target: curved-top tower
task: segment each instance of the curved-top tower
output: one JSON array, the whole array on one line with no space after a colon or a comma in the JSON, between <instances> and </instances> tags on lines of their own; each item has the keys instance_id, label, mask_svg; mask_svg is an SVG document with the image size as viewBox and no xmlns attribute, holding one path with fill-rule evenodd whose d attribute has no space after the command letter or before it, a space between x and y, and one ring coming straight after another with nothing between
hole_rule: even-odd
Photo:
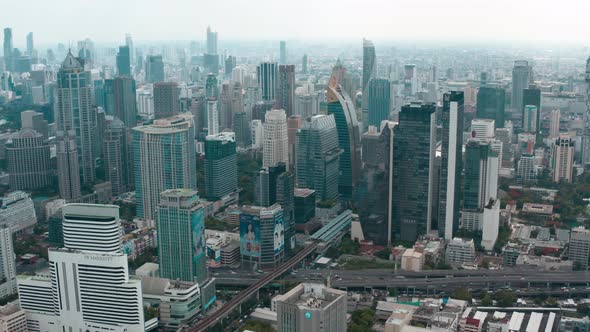
<instances>
[{"instance_id":1,"label":"curved-top tower","mask_svg":"<svg viewBox=\"0 0 590 332\"><path fill-rule=\"evenodd\" d=\"M64 245L67 249L114 253L121 251L121 233L119 217L119 207L114 205L78 204L67 204L62 208L63 218L63 231Z\"/></svg>"},{"instance_id":2,"label":"curved-top tower","mask_svg":"<svg viewBox=\"0 0 590 332\"><path fill-rule=\"evenodd\" d=\"M360 135L359 128L354 105L350 97L344 90L340 84L339 78L340 72L334 72L331 77L328 86L327 96L328 106L328 114L333 114L336 124L338 135L339 146L343 151L340 157L340 165L339 192L342 199L350 201L353 197L353 190L356 180L360 174L361 160Z\"/></svg>"}]
</instances>

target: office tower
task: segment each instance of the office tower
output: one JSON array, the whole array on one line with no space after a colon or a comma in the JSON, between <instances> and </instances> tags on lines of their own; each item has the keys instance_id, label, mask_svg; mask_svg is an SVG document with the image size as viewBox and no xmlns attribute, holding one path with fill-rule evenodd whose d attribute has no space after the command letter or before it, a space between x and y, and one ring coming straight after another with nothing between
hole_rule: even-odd
<instances>
[{"instance_id":1,"label":"office tower","mask_svg":"<svg viewBox=\"0 0 590 332\"><path fill-rule=\"evenodd\" d=\"M383 120L388 120L390 115L391 105L391 88L389 80L385 79L373 79L369 81L368 92L368 119L363 119L363 121L368 121L367 125L379 128Z\"/></svg>"},{"instance_id":2,"label":"office tower","mask_svg":"<svg viewBox=\"0 0 590 332\"><path fill-rule=\"evenodd\" d=\"M282 110L271 110L266 112L263 133L264 137L263 144L263 162L262 167L265 168L281 163L289 164L288 153L288 141L287 120L285 111L281 109Z\"/></svg>"},{"instance_id":3,"label":"office tower","mask_svg":"<svg viewBox=\"0 0 590 332\"><path fill-rule=\"evenodd\" d=\"M286 172L286 165L283 163L278 163L278 164L267 167L260 170L257 177L256 190L256 201L259 206L267 207L277 203L277 180L280 175Z\"/></svg>"},{"instance_id":4,"label":"office tower","mask_svg":"<svg viewBox=\"0 0 590 332\"><path fill-rule=\"evenodd\" d=\"M251 143L250 138L250 129L248 121L247 112L239 112L234 114L233 125L233 130L235 134L236 146L239 148L245 149L249 147Z\"/></svg>"},{"instance_id":5,"label":"office tower","mask_svg":"<svg viewBox=\"0 0 590 332\"><path fill-rule=\"evenodd\" d=\"M0 227L0 300L17 293L16 274L15 254L13 248L13 237L10 228L6 227Z\"/></svg>"},{"instance_id":6,"label":"office tower","mask_svg":"<svg viewBox=\"0 0 590 332\"><path fill-rule=\"evenodd\" d=\"M70 130L66 132L62 131L56 132L56 148L57 170L60 196L67 201L74 202L78 201L81 197L81 189L79 165L77 144L76 143L76 134L74 130Z\"/></svg>"},{"instance_id":7,"label":"office tower","mask_svg":"<svg viewBox=\"0 0 590 332\"><path fill-rule=\"evenodd\" d=\"M124 123L127 128L133 128L137 123L137 104L135 80L129 77L117 77L112 80L112 89L113 93L112 104L112 114Z\"/></svg>"},{"instance_id":8,"label":"office tower","mask_svg":"<svg viewBox=\"0 0 590 332\"><path fill-rule=\"evenodd\" d=\"M211 73L207 75L205 86L205 97L208 98L215 98L215 99L219 98L220 92L219 94L219 90L217 76Z\"/></svg>"},{"instance_id":9,"label":"office tower","mask_svg":"<svg viewBox=\"0 0 590 332\"><path fill-rule=\"evenodd\" d=\"M233 68L231 75L231 80L235 82L239 83L243 86L245 82L246 72L245 68L244 68L240 66L235 66L237 67Z\"/></svg>"},{"instance_id":10,"label":"office tower","mask_svg":"<svg viewBox=\"0 0 590 332\"><path fill-rule=\"evenodd\" d=\"M340 166L339 189L340 197L345 200L352 200L356 181L360 175L361 157L360 134L354 105L350 97L344 90L340 84L337 73L333 73L328 86L327 100L328 104L328 114L333 114L338 134L339 147L343 151L340 157Z\"/></svg>"},{"instance_id":11,"label":"office tower","mask_svg":"<svg viewBox=\"0 0 590 332\"><path fill-rule=\"evenodd\" d=\"M162 82L165 80L164 67L162 55L148 55L146 57L145 80L148 83Z\"/></svg>"},{"instance_id":12,"label":"office tower","mask_svg":"<svg viewBox=\"0 0 590 332\"><path fill-rule=\"evenodd\" d=\"M303 283L295 287L285 294L275 297L277 314L277 323L279 331L308 332L338 332L347 330L347 320L346 316L347 308L347 295L345 291L330 288L320 284Z\"/></svg>"},{"instance_id":13,"label":"office tower","mask_svg":"<svg viewBox=\"0 0 590 332\"><path fill-rule=\"evenodd\" d=\"M279 65L279 78L278 89L276 98L278 104L280 108L285 110L288 118L289 117L294 114L295 73L295 65Z\"/></svg>"},{"instance_id":14,"label":"office tower","mask_svg":"<svg viewBox=\"0 0 590 332\"><path fill-rule=\"evenodd\" d=\"M536 114L534 115L535 121L532 122L531 125L534 124L534 130L530 132L535 132L540 131L541 94L540 89L533 85L531 85L527 88L522 91L523 97L521 109L522 111L523 127L525 127L524 123L526 114L526 109L527 105L532 105L536 107Z\"/></svg>"},{"instance_id":15,"label":"office tower","mask_svg":"<svg viewBox=\"0 0 590 332\"><path fill-rule=\"evenodd\" d=\"M297 136L297 133L302 124L302 120L301 116L297 115L293 115L287 119L288 133L288 138L289 160L289 169L296 171Z\"/></svg>"},{"instance_id":16,"label":"office tower","mask_svg":"<svg viewBox=\"0 0 590 332\"><path fill-rule=\"evenodd\" d=\"M562 182L572 183L573 177L574 149L574 141L569 134L563 133L562 132L552 146L552 161L553 181L557 183Z\"/></svg>"},{"instance_id":17,"label":"office tower","mask_svg":"<svg viewBox=\"0 0 590 332\"><path fill-rule=\"evenodd\" d=\"M443 94L442 123L441 167L440 171L438 225L439 236L443 237L448 240L452 239L459 226L459 215L461 195L461 174L463 169L462 160L463 162L462 154L464 125L464 93L461 91L453 91Z\"/></svg>"},{"instance_id":18,"label":"office tower","mask_svg":"<svg viewBox=\"0 0 590 332\"><path fill-rule=\"evenodd\" d=\"M131 171L130 162L130 145L128 141L129 131L123 122L117 118L107 116L107 123L105 132L103 138L103 161L106 180L111 182L112 190L112 196L114 197L126 192L130 189L131 180L133 175Z\"/></svg>"},{"instance_id":19,"label":"office tower","mask_svg":"<svg viewBox=\"0 0 590 332\"><path fill-rule=\"evenodd\" d=\"M215 135L211 134L206 137L204 145L205 155L205 193L208 200L212 201L216 201L221 199L225 196L236 191L238 186L237 158L235 136L234 132L223 132Z\"/></svg>"},{"instance_id":20,"label":"office tower","mask_svg":"<svg viewBox=\"0 0 590 332\"><path fill-rule=\"evenodd\" d=\"M34 43L33 32L29 32L26 37L27 51L27 55L33 57L34 53Z\"/></svg>"},{"instance_id":21,"label":"office tower","mask_svg":"<svg viewBox=\"0 0 590 332\"><path fill-rule=\"evenodd\" d=\"M257 68L257 79L258 85L262 92L262 99L266 101L274 100L277 98L278 78L278 67L276 63L272 62L262 62Z\"/></svg>"},{"instance_id":22,"label":"office tower","mask_svg":"<svg viewBox=\"0 0 590 332\"><path fill-rule=\"evenodd\" d=\"M536 179L537 175L535 163L535 157L534 153L523 153L520 158L518 162L516 177L517 183L522 184L532 184L536 183Z\"/></svg>"},{"instance_id":23,"label":"office tower","mask_svg":"<svg viewBox=\"0 0 590 332\"><path fill-rule=\"evenodd\" d=\"M319 111L320 105L318 95L315 93L309 93L307 90L301 91L298 88L296 91L294 107L295 107L294 114L300 116L304 119L310 117L320 112Z\"/></svg>"},{"instance_id":24,"label":"office tower","mask_svg":"<svg viewBox=\"0 0 590 332\"><path fill-rule=\"evenodd\" d=\"M362 79L362 110L367 110L369 106L369 85L371 80L376 78L376 73L377 69L375 47L373 43L369 40L363 38L363 56Z\"/></svg>"},{"instance_id":25,"label":"office tower","mask_svg":"<svg viewBox=\"0 0 590 332\"><path fill-rule=\"evenodd\" d=\"M559 136L560 128L560 109L554 109L551 111L550 118L550 123L549 138L556 138Z\"/></svg>"},{"instance_id":26,"label":"office tower","mask_svg":"<svg viewBox=\"0 0 590 332\"><path fill-rule=\"evenodd\" d=\"M243 206L240 215L240 254L243 267L249 267L254 270L261 269L274 269L282 263L284 256L284 226L283 209L279 204L275 204L269 207L251 206Z\"/></svg>"},{"instance_id":27,"label":"office tower","mask_svg":"<svg viewBox=\"0 0 590 332\"><path fill-rule=\"evenodd\" d=\"M522 124L523 122L522 128L524 132L535 133L537 132L537 117L538 111L536 106L532 105L526 105L525 107L524 105L523 116Z\"/></svg>"},{"instance_id":28,"label":"office tower","mask_svg":"<svg viewBox=\"0 0 590 332\"><path fill-rule=\"evenodd\" d=\"M338 134L336 124L333 115L316 115L305 121L297 134L297 183L299 188L308 188L316 191L316 198L321 201L337 200L339 196L338 185L340 169L340 158L342 151L338 143Z\"/></svg>"},{"instance_id":29,"label":"office tower","mask_svg":"<svg viewBox=\"0 0 590 332\"><path fill-rule=\"evenodd\" d=\"M589 265L590 249L590 230L588 230L583 227L577 227L572 229L570 238L569 247L569 259L573 261L576 266L581 270L587 270Z\"/></svg>"},{"instance_id":30,"label":"office tower","mask_svg":"<svg viewBox=\"0 0 590 332\"><path fill-rule=\"evenodd\" d=\"M177 83L171 82L159 82L154 84L153 94L154 104L154 118L158 119L170 117L178 114L180 110L179 93L180 91Z\"/></svg>"},{"instance_id":31,"label":"office tower","mask_svg":"<svg viewBox=\"0 0 590 332\"><path fill-rule=\"evenodd\" d=\"M433 203L435 147L436 142L435 133L436 128L435 117L435 104L414 103L403 106L399 115L399 124L394 128L393 153L393 200L392 209L393 229L400 239L406 241L413 241L420 235L427 234L431 229L431 222L436 211L432 210Z\"/></svg>"},{"instance_id":32,"label":"office tower","mask_svg":"<svg viewBox=\"0 0 590 332\"><path fill-rule=\"evenodd\" d=\"M308 71L308 58L307 54L304 54L302 58L302 73L306 74Z\"/></svg>"},{"instance_id":33,"label":"office tower","mask_svg":"<svg viewBox=\"0 0 590 332\"><path fill-rule=\"evenodd\" d=\"M129 50L130 64L134 64L136 61L136 54L133 41L131 34L127 33L126 35L125 33L125 42L126 48L127 46Z\"/></svg>"},{"instance_id":34,"label":"office tower","mask_svg":"<svg viewBox=\"0 0 590 332\"><path fill-rule=\"evenodd\" d=\"M316 201L315 190L304 188L296 188L294 192L294 199L295 205L294 210L295 220L296 224L302 224L307 222L315 217L315 211Z\"/></svg>"},{"instance_id":35,"label":"office tower","mask_svg":"<svg viewBox=\"0 0 590 332\"><path fill-rule=\"evenodd\" d=\"M225 76L226 79L230 79L232 78L233 70L236 66L236 58L237 57L229 55L225 60L225 68L224 72Z\"/></svg>"},{"instance_id":36,"label":"office tower","mask_svg":"<svg viewBox=\"0 0 590 332\"><path fill-rule=\"evenodd\" d=\"M48 134L49 129L47 120L44 119L44 114L39 112L29 110L21 112L21 129L31 129L42 135L46 140L49 136Z\"/></svg>"},{"instance_id":37,"label":"office tower","mask_svg":"<svg viewBox=\"0 0 590 332\"><path fill-rule=\"evenodd\" d=\"M63 133L58 135L58 141L61 137L67 141L69 136L75 138L82 178L83 184L92 184L95 179L95 163L96 111L92 106L92 89L89 72L85 71L82 63L69 51L57 75L58 85L57 90L57 105L55 121L57 125L57 131ZM69 177L77 178L80 170L72 168L69 172L59 169L60 165L58 161L58 172ZM62 143L58 142L58 146L72 145L67 142ZM75 198L69 195L63 199ZM76 182L76 179L72 179L67 182ZM75 134L69 134L73 130Z\"/></svg>"},{"instance_id":38,"label":"office tower","mask_svg":"<svg viewBox=\"0 0 590 332\"><path fill-rule=\"evenodd\" d=\"M518 112L522 111L523 103L523 92L529 85L531 77L531 68L529 65L528 61L520 60L514 61L514 66L512 72L512 109Z\"/></svg>"},{"instance_id":39,"label":"office tower","mask_svg":"<svg viewBox=\"0 0 590 332\"><path fill-rule=\"evenodd\" d=\"M160 277L175 280L203 282L207 280L205 230L205 220L204 207L200 202L197 192L192 189L171 189L163 191L160 195L160 202L157 209L157 225L159 260L159 269Z\"/></svg>"},{"instance_id":40,"label":"office tower","mask_svg":"<svg viewBox=\"0 0 590 332\"><path fill-rule=\"evenodd\" d=\"M13 46L12 29L10 28L5 28L4 30L3 49L3 54L5 67L7 71L13 71Z\"/></svg>"},{"instance_id":41,"label":"office tower","mask_svg":"<svg viewBox=\"0 0 590 332\"><path fill-rule=\"evenodd\" d=\"M476 113L477 118L482 119L488 119L495 120L496 128L503 128L505 120L505 90L501 88L489 87L485 86L480 88L477 94Z\"/></svg>"},{"instance_id":42,"label":"office tower","mask_svg":"<svg viewBox=\"0 0 590 332\"><path fill-rule=\"evenodd\" d=\"M218 34L216 31L212 31L210 27L208 25L207 30L206 38L207 48L207 53L210 54L218 54Z\"/></svg>"},{"instance_id":43,"label":"office tower","mask_svg":"<svg viewBox=\"0 0 590 332\"><path fill-rule=\"evenodd\" d=\"M286 45L286 41L280 41L280 59L279 64L282 65L286 65L287 63L287 54Z\"/></svg>"},{"instance_id":44,"label":"office tower","mask_svg":"<svg viewBox=\"0 0 590 332\"><path fill-rule=\"evenodd\" d=\"M118 76L122 76L131 77L131 59L130 50L128 46L119 46L119 50L116 56L116 60L117 74Z\"/></svg>"},{"instance_id":45,"label":"office tower","mask_svg":"<svg viewBox=\"0 0 590 332\"><path fill-rule=\"evenodd\" d=\"M219 114L219 122L221 130L224 130L232 127L233 116L232 103L232 99L231 82L224 82L222 85L218 104L219 106L218 110Z\"/></svg>"},{"instance_id":46,"label":"office tower","mask_svg":"<svg viewBox=\"0 0 590 332\"><path fill-rule=\"evenodd\" d=\"M208 99L206 108L207 122L207 131L208 135L215 135L219 133L219 123L218 108L218 104L217 100L213 99Z\"/></svg>"},{"instance_id":47,"label":"office tower","mask_svg":"<svg viewBox=\"0 0 590 332\"><path fill-rule=\"evenodd\" d=\"M471 132L473 137L481 141L485 141L494 138L495 134L495 120L487 119L473 119L471 122Z\"/></svg>"},{"instance_id":48,"label":"office tower","mask_svg":"<svg viewBox=\"0 0 590 332\"><path fill-rule=\"evenodd\" d=\"M11 191L0 198L0 227L9 227L13 234L20 234L26 232L30 232L37 223L37 218L35 208L32 200L29 194L22 191Z\"/></svg>"},{"instance_id":49,"label":"office tower","mask_svg":"<svg viewBox=\"0 0 590 332\"><path fill-rule=\"evenodd\" d=\"M404 67L404 96L414 96L418 91L418 77L416 65L412 64L406 64Z\"/></svg>"},{"instance_id":50,"label":"office tower","mask_svg":"<svg viewBox=\"0 0 590 332\"><path fill-rule=\"evenodd\" d=\"M486 206L490 199L497 199L498 181L499 158L491 149L487 142L482 142L476 139L471 139L466 143L465 162L465 176L463 202L463 210L481 210Z\"/></svg>"},{"instance_id":51,"label":"office tower","mask_svg":"<svg viewBox=\"0 0 590 332\"><path fill-rule=\"evenodd\" d=\"M160 193L167 189L187 188L196 189L194 127L192 115L184 113L168 118L155 120L153 124L140 126L133 128L134 133L133 146L133 165L134 169L137 209L137 216L143 218L154 220Z\"/></svg>"},{"instance_id":52,"label":"office tower","mask_svg":"<svg viewBox=\"0 0 590 332\"><path fill-rule=\"evenodd\" d=\"M79 204L70 204L63 207L64 227L64 249L49 248L49 277L37 276L19 276L17 283L21 307L26 311L28 327L34 326L38 331L72 331L101 330L139 332L145 330L143 313L141 280L129 276L127 257L121 250L121 229L118 207L111 205Z\"/></svg>"},{"instance_id":53,"label":"office tower","mask_svg":"<svg viewBox=\"0 0 590 332\"><path fill-rule=\"evenodd\" d=\"M30 129L25 129L15 133L12 137L12 143L6 146L6 154L8 162L9 181L11 190L33 190L38 189L52 185L52 169L50 159L50 146L47 140L39 133Z\"/></svg>"},{"instance_id":54,"label":"office tower","mask_svg":"<svg viewBox=\"0 0 590 332\"><path fill-rule=\"evenodd\" d=\"M251 123L251 143L252 149L263 149L264 135L264 125L262 121L260 120L252 120Z\"/></svg>"}]
</instances>

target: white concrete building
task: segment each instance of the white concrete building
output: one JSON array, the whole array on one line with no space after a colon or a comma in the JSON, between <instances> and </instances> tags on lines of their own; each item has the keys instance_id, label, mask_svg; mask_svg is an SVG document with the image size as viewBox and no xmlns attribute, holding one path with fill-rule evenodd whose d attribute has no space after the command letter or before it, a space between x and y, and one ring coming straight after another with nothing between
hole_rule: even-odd
<instances>
[{"instance_id":1,"label":"white concrete building","mask_svg":"<svg viewBox=\"0 0 590 332\"><path fill-rule=\"evenodd\" d=\"M475 138L481 141L484 141L495 137L495 120L487 119L473 119L471 123L471 129L475 134Z\"/></svg>"},{"instance_id":2,"label":"white concrete building","mask_svg":"<svg viewBox=\"0 0 590 332\"><path fill-rule=\"evenodd\" d=\"M406 271L410 271L417 272L422 271L424 264L425 258L423 253L419 252L414 249L408 249L402 254L401 265L401 269Z\"/></svg>"},{"instance_id":3,"label":"white concrete building","mask_svg":"<svg viewBox=\"0 0 590 332\"><path fill-rule=\"evenodd\" d=\"M113 212L117 207L81 204L77 204L67 213L69 231L64 233L64 249L49 249L49 275L25 276L17 276L18 288L21 306L26 312L28 330L42 332L65 331L80 331L99 332L110 331L141 332L145 331L143 312L141 280L130 276L128 270L127 255L118 250L108 250L117 246L112 244L113 222L120 228L118 212L114 217ZM85 236L96 235L86 246L80 238L82 229L86 229ZM100 247L105 248L101 251L95 250ZM120 234L117 240L120 247Z\"/></svg>"},{"instance_id":4,"label":"white concrete building","mask_svg":"<svg viewBox=\"0 0 590 332\"><path fill-rule=\"evenodd\" d=\"M560 109L555 109L551 111L550 118L550 123L549 138L555 139L555 138L559 137L560 127Z\"/></svg>"},{"instance_id":5,"label":"white concrete building","mask_svg":"<svg viewBox=\"0 0 590 332\"><path fill-rule=\"evenodd\" d=\"M264 135L264 128L263 124L261 120L252 120L251 123L251 133L252 149L262 149L263 147Z\"/></svg>"},{"instance_id":6,"label":"white concrete building","mask_svg":"<svg viewBox=\"0 0 590 332\"><path fill-rule=\"evenodd\" d=\"M207 103L207 123L208 135L214 135L218 133L219 133L219 123L218 108L218 104L217 100L208 100Z\"/></svg>"},{"instance_id":7,"label":"white concrete building","mask_svg":"<svg viewBox=\"0 0 590 332\"><path fill-rule=\"evenodd\" d=\"M569 134L560 134L553 146L552 151L552 159L553 181L557 183L561 181L571 183L573 179L574 150L574 141Z\"/></svg>"},{"instance_id":8,"label":"white concrete building","mask_svg":"<svg viewBox=\"0 0 590 332\"><path fill-rule=\"evenodd\" d=\"M466 263L471 263L475 258L475 247L473 239L469 239L453 238L447 245L445 256L447 264L460 265Z\"/></svg>"},{"instance_id":9,"label":"white concrete building","mask_svg":"<svg viewBox=\"0 0 590 332\"><path fill-rule=\"evenodd\" d=\"M263 168L276 165L281 162L288 166L289 165L288 154L288 126L285 110L271 110L265 113L264 131L263 152Z\"/></svg>"},{"instance_id":10,"label":"white concrete building","mask_svg":"<svg viewBox=\"0 0 590 332\"><path fill-rule=\"evenodd\" d=\"M500 199L493 199L484 207L483 214L483 223L482 239L481 244L485 250L489 251L493 250L495 244L498 237L499 231L500 205Z\"/></svg>"},{"instance_id":11,"label":"white concrete building","mask_svg":"<svg viewBox=\"0 0 590 332\"><path fill-rule=\"evenodd\" d=\"M16 233L20 233L30 231L34 227L37 222L33 201L27 193L20 191L14 191L1 198L0 217L0 227L9 227L13 234Z\"/></svg>"},{"instance_id":12,"label":"white concrete building","mask_svg":"<svg viewBox=\"0 0 590 332\"><path fill-rule=\"evenodd\" d=\"M14 301L9 303L4 306L0 306L0 331L5 332L28 332L27 328L27 324L26 315L25 311L20 308L18 301Z\"/></svg>"},{"instance_id":13,"label":"white concrete building","mask_svg":"<svg viewBox=\"0 0 590 332\"><path fill-rule=\"evenodd\" d=\"M16 285L16 275L15 256L13 248L13 242L12 233L9 228L5 227L0 229L0 299L1 299L14 294L17 292Z\"/></svg>"}]
</instances>

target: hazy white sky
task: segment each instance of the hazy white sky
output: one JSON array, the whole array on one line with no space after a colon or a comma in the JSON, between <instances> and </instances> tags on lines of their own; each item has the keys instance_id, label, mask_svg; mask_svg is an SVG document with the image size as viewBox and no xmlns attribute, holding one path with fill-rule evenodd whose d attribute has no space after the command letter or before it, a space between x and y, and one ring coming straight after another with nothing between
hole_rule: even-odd
<instances>
[{"instance_id":1,"label":"hazy white sky","mask_svg":"<svg viewBox=\"0 0 590 332\"><path fill-rule=\"evenodd\" d=\"M30 0L0 0L0 27L12 27L16 47L24 46L26 33L33 30L37 44L74 41L88 37L99 42L122 42L125 32L131 33L135 40L204 40L207 24L219 32L220 44L225 39L332 39L347 40L365 37L377 40L430 40L507 41L544 41L569 43L590 44L590 0L297 0Z\"/></svg>"}]
</instances>

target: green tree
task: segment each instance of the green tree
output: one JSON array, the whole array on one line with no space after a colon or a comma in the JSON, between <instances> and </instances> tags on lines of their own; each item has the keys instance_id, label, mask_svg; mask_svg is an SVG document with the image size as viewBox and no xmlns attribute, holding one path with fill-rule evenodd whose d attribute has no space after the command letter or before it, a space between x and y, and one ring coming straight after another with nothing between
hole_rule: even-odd
<instances>
[{"instance_id":1,"label":"green tree","mask_svg":"<svg viewBox=\"0 0 590 332\"><path fill-rule=\"evenodd\" d=\"M510 290L505 289L497 292L496 292L495 296L495 300L497 301L499 306L503 307L507 307L512 306L515 301L516 301L516 297L514 293Z\"/></svg>"},{"instance_id":2,"label":"green tree","mask_svg":"<svg viewBox=\"0 0 590 332\"><path fill-rule=\"evenodd\" d=\"M375 256L377 257L385 260L389 260L391 252L390 252L389 248L384 248L376 253Z\"/></svg>"},{"instance_id":3,"label":"green tree","mask_svg":"<svg viewBox=\"0 0 590 332\"><path fill-rule=\"evenodd\" d=\"M488 293L487 293L482 297L481 302L481 304L484 306L489 306L493 305L493 300L490 294Z\"/></svg>"},{"instance_id":4,"label":"green tree","mask_svg":"<svg viewBox=\"0 0 590 332\"><path fill-rule=\"evenodd\" d=\"M240 331L251 330L251 331L262 332L276 332L276 331L272 326L270 323L257 320L249 320L244 326L240 328Z\"/></svg>"},{"instance_id":5,"label":"green tree","mask_svg":"<svg viewBox=\"0 0 590 332\"><path fill-rule=\"evenodd\" d=\"M159 316L159 312L157 308L152 306L145 306L144 309L144 320L147 321L153 318L155 318Z\"/></svg>"},{"instance_id":6,"label":"green tree","mask_svg":"<svg viewBox=\"0 0 590 332\"><path fill-rule=\"evenodd\" d=\"M352 313L352 322L347 330L350 332L370 332L374 331L372 328L375 316L375 311L369 308L370 309L357 310Z\"/></svg>"},{"instance_id":7,"label":"green tree","mask_svg":"<svg viewBox=\"0 0 590 332\"><path fill-rule=\"evenodd\" d=\"M472 295L468 288L464 287L460 287L455 290L452 295L452 298L465 301L471 301L472 299Z\"/></svg>"},{"instance_id":8,"label":"green tree","mask_svg":"<svg viewBox=\"0 0 590 332\"><path fill-rule=\"evenodd\" d=\"M581 314L586 315L590 315L590 303L579 303L578 305L577 303L576 311Z\"/></svg>"}]
</instances>

